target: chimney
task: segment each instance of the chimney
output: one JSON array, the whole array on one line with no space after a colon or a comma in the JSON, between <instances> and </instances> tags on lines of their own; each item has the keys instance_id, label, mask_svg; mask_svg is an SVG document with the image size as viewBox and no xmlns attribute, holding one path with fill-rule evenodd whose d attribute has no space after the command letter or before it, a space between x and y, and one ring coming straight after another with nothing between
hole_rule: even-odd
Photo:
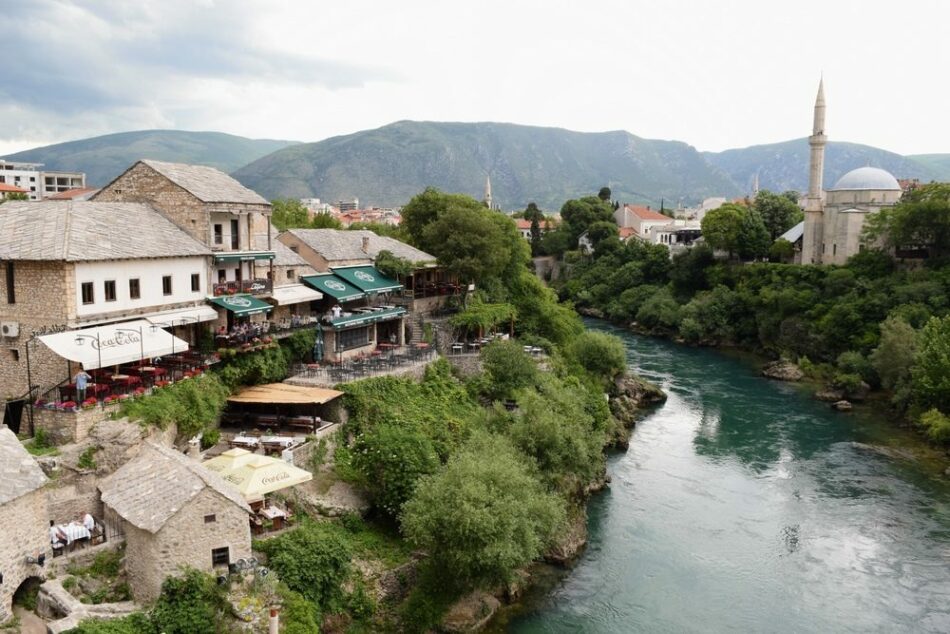
<instances>
[{"instance_id":1,"label":"chimney","mask_svg":"<svg viewBox=\"0 0 950 634\"><path fill-rule=\"evenodd\" d=\"M362 239L362 250L363 252L368 254L369 250L369 246L370 240L369 236L363 236Z\"/></svg>"}]
</instances>

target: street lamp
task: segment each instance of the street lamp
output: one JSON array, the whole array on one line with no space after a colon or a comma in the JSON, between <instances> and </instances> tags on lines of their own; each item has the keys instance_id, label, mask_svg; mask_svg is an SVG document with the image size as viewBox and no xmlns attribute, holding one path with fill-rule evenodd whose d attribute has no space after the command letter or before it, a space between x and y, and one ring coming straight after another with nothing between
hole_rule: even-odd
<instances>
[{"instance_id":1,"label":"street lamp","mask_svg":"<svg viewBox=\"0 0 950 634\"><path fill-rule=\"evenodd\" d=\"M198 323L198 318L180 317L182 318L170 320L170 323L162 322L152 322L151 330L154 334L160 327L165 328L169 328L173 331L176 325L176 322L181 322L180 325L184 325L190 323ZM175 356L175 339L174 332L170 332L172 339L171 343L172 347L172 356Z\"/></svg>"},{"instance_id":2,"label":"street lamp","mask_svg":"<svg viewBox=\"0 0 950 634\"><path fill-rule=\"evenodd\" d=\"M75 336L75 342L77 346L82 346L84 339L89 339L96 342L95 345L98 358L98 363L97 368L102 369L101 348L101 344L98 330L95 335L84 334L77 332Z\"/></svg>"},{"instance_id":3,"label":"street lamp","mask_svg":"<svg viewBox=\"0 0 950 634\"><path fill-rule=\"evenodd\" d=\"M140 342L140 364L144 359L144 340L143 331L141 327L135 328L128 328L114 327L114 330L121 332L125 332L133 334L138 334Z\"/></svg>"}]
</instances>

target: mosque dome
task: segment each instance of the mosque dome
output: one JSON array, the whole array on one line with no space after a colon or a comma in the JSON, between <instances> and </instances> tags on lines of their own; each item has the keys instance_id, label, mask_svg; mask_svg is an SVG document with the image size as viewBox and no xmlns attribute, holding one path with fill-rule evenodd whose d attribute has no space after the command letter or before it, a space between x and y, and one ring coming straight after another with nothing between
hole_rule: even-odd
<instances>
[{"instance_id":1,"label":"mosque dome","mask_svg":"<svg viewBox=\"0 0 950 634\"><path fill-rule=\"evenodd\" d=\"M837 181L831 191L846 190L901 190L900 185L893 175L883 169L871 167L862 167L848 172Z\"/></svg>"}]
</instances>

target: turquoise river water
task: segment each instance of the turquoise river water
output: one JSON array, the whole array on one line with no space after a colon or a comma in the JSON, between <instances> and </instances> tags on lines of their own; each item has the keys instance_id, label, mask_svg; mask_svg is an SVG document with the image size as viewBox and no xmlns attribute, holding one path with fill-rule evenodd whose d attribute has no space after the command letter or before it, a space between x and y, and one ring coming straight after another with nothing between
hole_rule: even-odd
<instances>
[{"instance_id":1,"label":"turquoise river water","mask_svg":"<svg viewBox=\"0 0 950 634\"><path fill-rule=\"evenodd\" d=\"M917 444L916 438L867 412L840 414L811 399L803 388L759 378L752 363L718 353L633 335L594 321L589 326L614 332L626 341L631 369L662 387L670 395L667 403L644 417L632 435L629 451L609 459L610 487L589 505L589 546L576 566L541 600L507 622L507 631L519 633L720 632L950 632L950 487L933 455ZM871 446L904 447L898 451L876 451ZM904 457L908 445L924 458Z\"/></svg>"}]
</instances>

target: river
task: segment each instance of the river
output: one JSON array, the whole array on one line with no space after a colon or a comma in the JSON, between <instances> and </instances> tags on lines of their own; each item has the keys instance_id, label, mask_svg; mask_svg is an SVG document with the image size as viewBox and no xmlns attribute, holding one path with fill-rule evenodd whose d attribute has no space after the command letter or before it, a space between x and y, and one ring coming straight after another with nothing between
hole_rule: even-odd
<instances>
[{"instance_id":1,"label":"river","mask_svg":"<svg viewBox=\"0 0 950 634\"><path fill-rule=\"evenodd\" d=\"M802 387L761 379L750 362L709 350L683 347L665 341L633 335L597 321L587 325L616 333L625 340L631 369L664 388L669 401L642 419L632 436L629 450L608 461L612 484L589 505L589 546L578 563L542 600L508 621L506 630L518 633L737 632L950 632L950 485L940 473L941 463L912 435L862 410L843 415L810 398ZM920 459L882 454L865 446L911 447Z\"/></svg>"}]
</instances>

